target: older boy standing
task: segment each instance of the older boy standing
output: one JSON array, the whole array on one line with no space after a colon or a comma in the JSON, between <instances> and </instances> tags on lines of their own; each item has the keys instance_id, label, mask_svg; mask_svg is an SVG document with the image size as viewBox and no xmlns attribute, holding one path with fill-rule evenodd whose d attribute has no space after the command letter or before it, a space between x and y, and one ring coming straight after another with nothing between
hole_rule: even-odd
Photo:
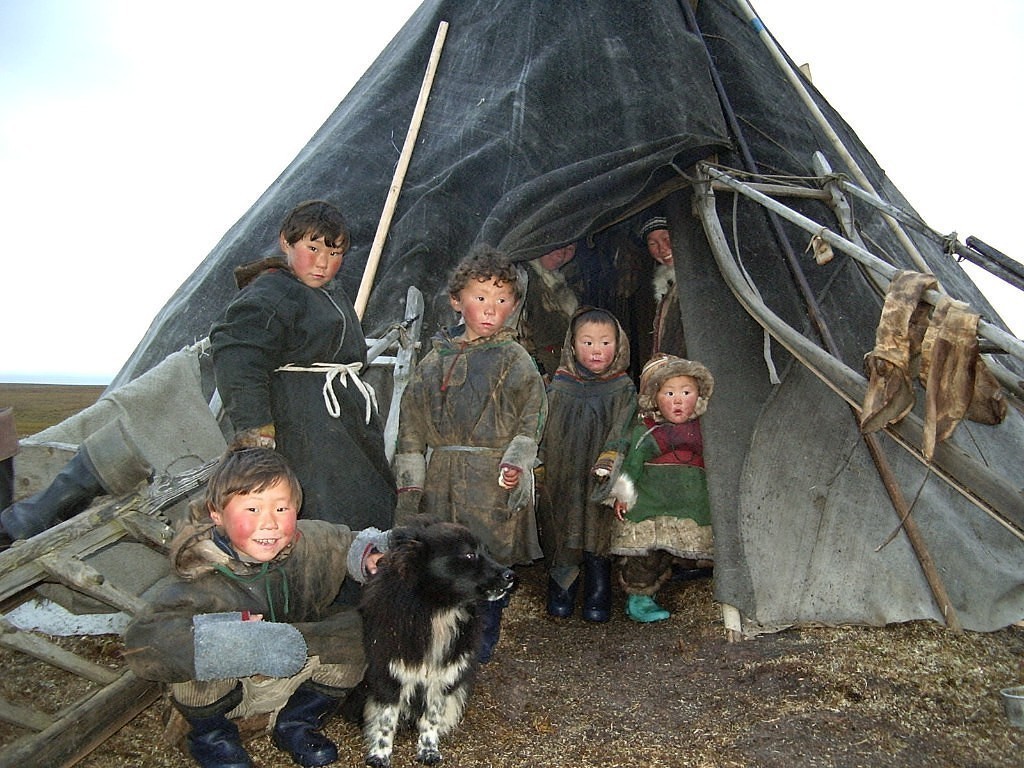
<instances>
[{"instance_id":1,"label":"older boy standing","mask_svg":"<svg viewBox=\"0 0 1024 768\"><path fill-rule=\"evenodd\" d=\"M349 229L339 209L324 200L303 201L285 216L277 239L281 254L236 269L240 292L210 332L215 380L236 433L235 444L274 447L285 455L301 481L306 498L302 516L348 525L355 529L391 526L395 501L394 479L385 452L382 426L372 389L359 378L366 361L366 340L352 304L335 279L350 243Z\"/></svg>"},{"instance_id":2,"label":"older boy standing","mask_svg":"<svg viewBox=\"0 0 1024 768\"><path fill-rule=\"evenodd\" d=\"M533 471L547 413L544 385L533 359L515 339L515 330L504 326L522 298L516 270L504 255L485 245L473 251L458 264L448 284L451 307L461 315L464 330L454 336L446 330L433 340L433 347L418 365L403 396L395 465L399 491L396 523L418 512L466 525L487 547L501 565L528 564L542 556L535 519ZM502 601L488 603L481 660L488 661L499 636ZM428 465L425 453L432 451Z\"/></svg>"}]
</instances>

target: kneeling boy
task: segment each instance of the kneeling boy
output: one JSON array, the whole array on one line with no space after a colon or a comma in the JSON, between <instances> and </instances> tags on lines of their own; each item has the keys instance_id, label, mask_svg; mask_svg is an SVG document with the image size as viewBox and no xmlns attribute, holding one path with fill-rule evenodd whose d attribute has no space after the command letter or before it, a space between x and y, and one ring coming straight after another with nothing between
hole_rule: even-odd
<instances>
[{"instance_id":1,"label":"kneeling boy","mask_svg":"<svg viewBox=\"0 0 1024 768\"><path fill-rule=\"evenodd\" d=\"M297 477L281 455L268 448L229 449L210 478L204 504L193 504L191 518L171 544L171 563L177 579L125 630L126 662L142 678L169 683L173 703L192 727L187 738L190 753L201 766L252 766L233 719L278 709L272 741L302 766L325 766L337 760L337 746L320 732L326 720L361 679L364 669L360 619L355 608L333 604L347 573L361 583L375 568L377 559L386 548L387 534L371 528L358 534L341 525L315 520L296 520L303 496Z\"/></svg>"}]
</instances>

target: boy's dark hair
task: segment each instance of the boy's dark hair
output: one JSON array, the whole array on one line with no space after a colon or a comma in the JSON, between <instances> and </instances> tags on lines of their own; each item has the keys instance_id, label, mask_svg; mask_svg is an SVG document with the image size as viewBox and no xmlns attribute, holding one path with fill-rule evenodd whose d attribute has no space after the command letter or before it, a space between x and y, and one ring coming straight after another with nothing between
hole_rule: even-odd
<instances>
[{"instance_id":1,"label":"boy's dark hair","mask_svg":"<svg viewBox=\"0 0 1024 768\"><path fill-rule=\"evenodd\" d=\"M572 337L574 340L579 327L583 324L588 322L610 326L617 332L618 330L618 324L616 318L609 312L605 310L597 308L590 308L580 312L573 318L572 333Z\"/></svg>"},{"instance_id":2,"label":"boy's dark hair","mask_svg":"<svg viewBox=\"0 0 1024 768\"><path fill-rule=\"evenodd\" d=\"M498 283L507 283L512 289L517 301L522 299L522 287L515 267L503 253L488 245L477 245L456 265L448 284L449 295L457 298L462 289L472 280L491 281Z\"/></svg>"},{"instance_id":3,"label":"boy's dark hair","mask_svg":"<svg viewBox=\"0 0 1024 768\"><path fill-rule=\"evenodd\" d=\"M239 448L229 450L223 455L208 481L205 500L207 509L222 511L233 495L261 491L279 481L284 481L290 484L296 508L301 509L303 494L299 480L283 455L270 448Z\"/></svg>"},{"instance_id":4,"label":"boy's dark hair","mask_svg":"<svg viewBox=\"0 0 1024 768\"><path fill-rule=\"evenodd\" d=\"M306 236L314 240L322 237L327 247L347 250L350 244L350 236L348 226L341 212L334 205L322 200L311 200L300 203L287 215L279 232L289 244L294 244Z\"/></svg>"}]
</instances>

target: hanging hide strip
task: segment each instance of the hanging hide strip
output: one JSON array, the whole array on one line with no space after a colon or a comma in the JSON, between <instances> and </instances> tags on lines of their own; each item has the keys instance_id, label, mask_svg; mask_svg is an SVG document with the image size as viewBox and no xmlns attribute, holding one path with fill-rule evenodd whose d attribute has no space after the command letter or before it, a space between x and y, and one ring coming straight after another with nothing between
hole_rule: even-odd
<instances>
[{"instance_id":1,"label":"hanging hide strip","mask_svg":"<svg viewBox=\"0 0 1024 768\"><path fill-rule=\"evenodd\" d=\"M899 421L913 408L915 400L912 378L916 376L925 389L925 418L923 454L930 462L936 445L949 437L963 418L990 425L1000 424L1006 417L1007 405L1000 386L980 356L977 335L979 316L964 303L943 297L933 309L921 298L927 290L935 288L936 282L932 275L902 270L893 280L886 296L876 334L876 347L865 356L865 367L869 380L860 420L862 433L872 432Z\"/></svg>"}]
</instances>

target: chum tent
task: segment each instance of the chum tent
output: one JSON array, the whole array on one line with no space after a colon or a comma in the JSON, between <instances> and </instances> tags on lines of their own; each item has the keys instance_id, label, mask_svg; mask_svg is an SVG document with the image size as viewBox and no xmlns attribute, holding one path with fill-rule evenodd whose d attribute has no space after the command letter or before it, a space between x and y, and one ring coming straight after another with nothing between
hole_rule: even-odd
<instances>
[{"instance_id":1,"label":"chum tent","mask_svg":"<svg viewBox=\"0 0 1024 768\"><path fill-rule=\"evenodd\" d=\"M369 298L363 330L374 336L403 319L409 285L424 294L423 339L451 320L443 285L451 266L477 242L491 243L522 262L577 241L595 301L615 310L631 332L640 358L650 323L649 267L631 233L650 206L659 205L671 223L687 355L706 364L716 376L716 396L702 420L716 543L715 596L750 633L810 622L877 624L915 620L955 621L966 629L990 631L1024 619L1024 513L1019 346L950 250L926 229L897 225L869 200L872 192L916 223L920 219L845 121L783 54L776 56L770 34L742 1L586 0L568 6L539 0L426 0L287 168L231 228L162 309L110 388L126 385L204 335L235 292L233 268L274 252L278 224L298 201L322 196L343 208L354 240L339 278L347 294L356 296L440 24L449 28ZM963 420L929 463L920 455L925 391L915 384L916 406L901 423L864 437L855 414L865 394L864 358L873 348L886 290L896 270L933 273L943 291L981 313L986 355L1011 404L1004 422L992 426ZM766 208L742 188L787 187L785 205L823 227L818 233ZM834 259L819 265L809 251L831 242ZM823 189L833 189L848 209L827 204ZM907 508L893 504L890 477ZM846 231L834 211L846 211Z\"/></svg>"}]
</instances>

